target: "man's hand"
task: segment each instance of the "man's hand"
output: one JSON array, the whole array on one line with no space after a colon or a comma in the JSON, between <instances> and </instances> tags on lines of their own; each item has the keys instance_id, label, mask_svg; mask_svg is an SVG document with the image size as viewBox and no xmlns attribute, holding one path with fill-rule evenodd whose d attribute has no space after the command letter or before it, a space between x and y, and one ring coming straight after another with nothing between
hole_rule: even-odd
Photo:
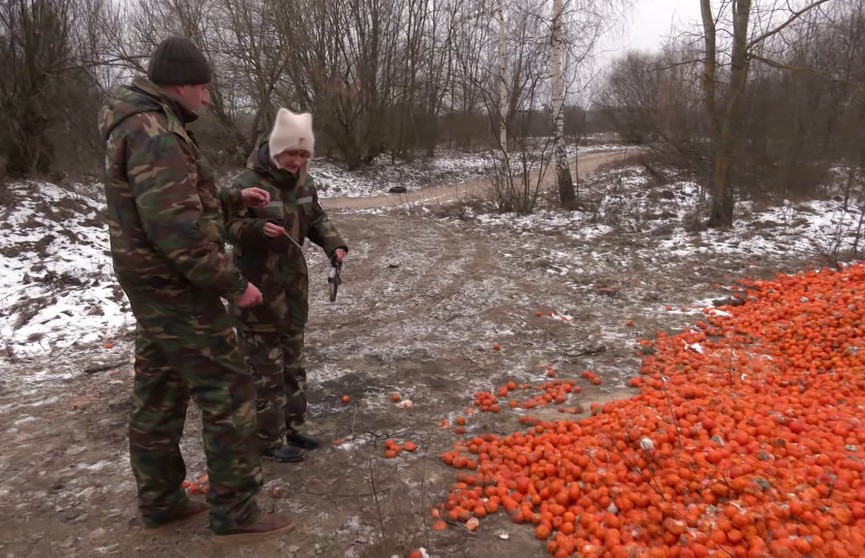
<instances>
[{"instance_id":1,"label":"man's hand","mask_svg":"<svg viewBox=\"0 0 865 558\"><path fill-rule=\"evenodd\" d=\"M268 192L258 187L252 187L241 190L242 202L245 208L258 207L262 207L268 205L270 202L270 196Z\"/></svg>"},{"instance_id":2,"label":"man's hand","mask_svg":"<svg viewBox=\"0 0 865 558\"><path fill-rule=\"evenodd\" d=\"M265 222L263 232L269 238L275 238L282 235L287 235L286 230L280 226L270 222Z\"/></svg>"},{"instance_id":3,"label":"man's hand","mask_svg":"<svg viewBox=\"0 0 865 558\"><path fill-rule=\"evenodd\" d=\"M343 263L343 261L347 253L343 248L339 248L335 250L332 258L332 262L334 265Z\"/></svg>"},{"instance_id":4,"label":"man's hand","mask_svg":"<svg viewBox=\"0 0 865 558\"><path fill-rule=\"evenodd\" d=\"M235 304L240 308L246 308L260 304L263 302L263 298L259 289L251 283L248 283L247 287L244 293L235 299Z\"/></svg>"}]
</instances>

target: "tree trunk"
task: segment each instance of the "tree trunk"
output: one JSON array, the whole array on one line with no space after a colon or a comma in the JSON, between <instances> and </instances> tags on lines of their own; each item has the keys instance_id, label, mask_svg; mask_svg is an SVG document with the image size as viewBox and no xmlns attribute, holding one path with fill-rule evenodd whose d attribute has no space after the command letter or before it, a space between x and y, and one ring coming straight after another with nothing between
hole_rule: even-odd
<instances>
[{"instance_id":1,"label":"tree trunk","mask_svg":"<svg viewBox=\"0 0 865 558\"><path fill-rule=\"evenodd\" d=\"M748 74L748 27L751 15L751 0L736 0L731 4L733 11L733 37L730 80L723 103L718 103L716 77L716 30L709 0L701 0L701 13L703 22L705 51L703 81L704 104L710 125L710 136L714 145L714 156L711 192L711 208L707 225L711 227L728 227L732 225L734 214L734 200L732 187L732 168L735 156L739 149L740 134L738 130Z\"/></svg>"},{"instance_id":2,"label":"tree trunk","mask_svg":"<svg viewBox=\"0 0 865 558\"><path fill-rule=\"evenodd\" d=\"M712 205L708 226L713 227L732 227L734 212L734 201L732 187L732 168L735 156L739 149L740 137L739 129L741 118L741 109L747 83L749 64L747 54L748 27L751 14L751 0L736 0L733 4L733 38L730 82L727 93L726 105L716 143Z\"/></svg>"},{"instance_id":3,"label":"tree trunk","mask_svg":"<svg viewBox=\"0 0 865 558\"><path fill-rule=\"evenodd\" d=\"M504 12L504 0L498 0L496 10L496 17L498 24L497 53L498 81L498 102L499 138L499 153L501 157L501 165L502 179L510 183L511 174L509 166L507 125L508 117L508 90L506 78L507 67L505 38L506 34Z\"/></svg>"},{"instance_id":4,"label":"tree trunk","mask_svg":"<svg viewBox=\"0 0 865 558\"><path fill-rule=\"evenodd\" d=\"M550 59L553 122L554 144L554 151L556 162L556 174L560 205L566 209L573 209L577 206L576 193L569 166L564 138L564 104L565 92L561 60L561 20L563 5L562 0L554 0L553 5Z\"/></svg>"},{"instance_id":5,"label":"tree trunk","mask_svg":"<svg viewBox=\"0 0 865 558\"><path fill-rule=\"evenodd\" d=\"M507 153L508 89L506 79L506 71L505 36L506 32L504 14L504 0L498 0L496 12L496 16L498 24L497 62L498 72L498 83L499 87L498 94L499 132L499 142L503 152Z\"/></svg>"},{"instance_id":6,"label":"tree trunk","mask_svg":"<svg viewBox=\"0 0 865 558\"><path fill-rule=\"evenodd\" d=\"M715 156L713 175L713 188L711 202L710 213L707 226L714 228L728 227L733 224L734 202L730 185L730 174L732 163L731 153L717 152Z\"/></svg>"}]
</instances>

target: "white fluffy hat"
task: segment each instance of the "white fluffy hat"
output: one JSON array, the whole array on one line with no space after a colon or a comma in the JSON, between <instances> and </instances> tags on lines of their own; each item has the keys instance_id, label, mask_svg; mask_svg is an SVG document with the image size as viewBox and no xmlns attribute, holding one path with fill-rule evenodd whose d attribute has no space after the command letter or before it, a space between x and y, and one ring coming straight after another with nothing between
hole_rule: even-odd
<instances>
[{"instance_id":1,"label":"white fluffy hat","mask_svg":"<svg viewBox=\"0 0 865 558\"><path fill-rule=\"evenodd\" d=\"M312 126L312 115L308 113L296 114L285 108L279 108L269 140L270 155L273 159L282 152L292 150L301 150L308 151L311 155L314 154L314 145L315 141Z\"/></svg>"}]
</instances>

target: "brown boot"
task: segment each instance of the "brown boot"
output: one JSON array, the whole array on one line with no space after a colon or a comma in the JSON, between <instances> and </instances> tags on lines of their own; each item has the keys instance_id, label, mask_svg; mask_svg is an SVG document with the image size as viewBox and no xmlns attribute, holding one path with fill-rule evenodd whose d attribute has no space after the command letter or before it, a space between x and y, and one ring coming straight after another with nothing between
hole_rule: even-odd
<instances>
[{"instance_id":1,"label":"brown boot","mask_svg":"<svg viewBox=\"0 0 865 558\"><path fill-rule=\"evenodd\" d=\"M252 542L280 534L287 533L295 528L293 521L288 517L282 514L262 511L260 517L257 522L245 526L237 527L226 533L221 533L215 534L213 538L214 542L221 544L248 542Z\"/></svg>"},{"instance_id":2,"label":"brown boot","mask_svg":"<svg viewBox=\"0 0 865 558\"><path fill-rule=\"evenodd\" d=\"M166 515L162 520L155 524L150 521L142 521L143 527L142 532L147 535L156 535L165 533L175 528L181 527L197 517L209 511L209 506L203 502L189 501L185 507Z\"/></svg>"}]
</instances>

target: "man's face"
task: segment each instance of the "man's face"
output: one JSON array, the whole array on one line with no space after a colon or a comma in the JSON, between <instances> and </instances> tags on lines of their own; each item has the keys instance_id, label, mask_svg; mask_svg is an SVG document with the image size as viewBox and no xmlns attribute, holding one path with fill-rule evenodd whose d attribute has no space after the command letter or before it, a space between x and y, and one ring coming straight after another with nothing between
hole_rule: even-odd
<instances>
[{"instance_id":1,"label":"man's face","mask_svg":"<svg viewBox=\"0 0 865 558\"><path fill-rule=\"evenodd\" d=\"M184 85L176 86L177 95L186 107L195 112L199 112L201 108L206 107L210 102L209 84L198 84L196 85Z\"/></svg>"},{"instance_id":2,"label":"man's face","mask_svg":"<svg viewBox=\"0 0 865 558\"><path fill-rule=\"evenodd\" d=\"M276 161L281 168L293 174L297 173L300 167L307 163L311 156L310 152L303 150L287 150L289 151L284 151L275 157Z\"/></svg>"}]
</instances>

